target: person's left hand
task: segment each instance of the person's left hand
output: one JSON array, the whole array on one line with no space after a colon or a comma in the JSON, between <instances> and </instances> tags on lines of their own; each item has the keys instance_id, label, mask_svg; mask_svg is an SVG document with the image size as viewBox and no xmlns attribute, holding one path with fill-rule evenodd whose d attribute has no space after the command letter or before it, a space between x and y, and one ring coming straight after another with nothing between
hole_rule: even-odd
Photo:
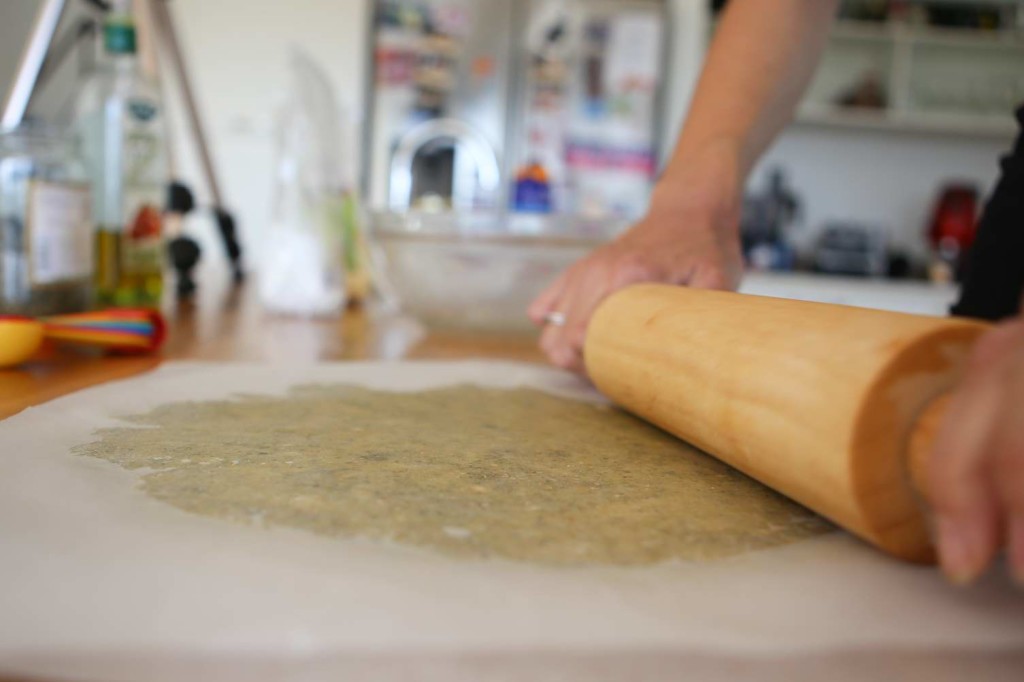
<instances>
[{"instance_id":1,"label":"person's left hand","mask_svg":"<svg viewBox=\"0 0 1024 682\"><path fill-rule=\"evenodd\" d=\"M716 143L690 155L671 173L663 176L654 189L647 215L623 234L576 263L534 300L527 312L536 325L545 327L539 344L552 363L559 367L580 373L585 373L583 354L586 332L591 316L602 301L616 291L632 284L654 282L709 289L736 289L743 272L739 233L741 177L736 152L728 143ZM561 318L558 324L547 324L552 313Z\"/></svg>"},{"instance_id":2,"label":"person's left hand","mask_svg":"<svg viewBox=\"0 0 1024 682\"><path fill-rule=\"evenodd\" d=\"M985 571L1005 541L1009 566L1016 580L1024 586L1024 317L998 326L983 336L973 351L963 380L951 399L946 417L939 431L937 443L928 464L928 498L935 515L938 546L942 569L954 583L969 583Z\"/></svg>"}]
</instances>

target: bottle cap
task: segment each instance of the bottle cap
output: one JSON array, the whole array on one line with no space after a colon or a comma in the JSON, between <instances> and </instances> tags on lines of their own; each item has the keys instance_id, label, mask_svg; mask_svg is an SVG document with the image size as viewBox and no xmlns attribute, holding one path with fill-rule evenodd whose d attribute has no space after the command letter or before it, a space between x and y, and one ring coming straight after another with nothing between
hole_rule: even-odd
<instances>
[{"instance_id":1,"label":"bottle cap","mask_svg":"<svg viewBox=\"0 0 1024 682\"><path fill-rule=\"evenodd\" d=\"M113 54L134 54L136 50L136 33L135 28L130 19L126 17L116 17L107 21L104 26L104 44L107 52Z\"/></svg>"}]
</instances>

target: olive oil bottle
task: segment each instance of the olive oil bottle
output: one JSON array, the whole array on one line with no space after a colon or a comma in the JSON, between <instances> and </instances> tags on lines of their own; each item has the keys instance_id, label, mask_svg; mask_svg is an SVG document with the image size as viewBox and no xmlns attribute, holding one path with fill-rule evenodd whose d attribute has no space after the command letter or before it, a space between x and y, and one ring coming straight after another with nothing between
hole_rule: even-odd
<instances>
[{"instance_id":1,"label":"olive oil bottle","mask_svg":"<svg viewBox=\"0 0 1024 682\"><path fill-rule=\"evenodd\" d=\"M162 299L165 256L162 216L169 178L163 110L159 88L141 71L136 55L136 35L129 2L117 4L104 25L104 54L97 69L82 86L76 102L76 125L83 155L89 167L93 188L93 209L96 226L96 292L98 305L107 306L157 307Z\"/></svg>"}]
</instances>

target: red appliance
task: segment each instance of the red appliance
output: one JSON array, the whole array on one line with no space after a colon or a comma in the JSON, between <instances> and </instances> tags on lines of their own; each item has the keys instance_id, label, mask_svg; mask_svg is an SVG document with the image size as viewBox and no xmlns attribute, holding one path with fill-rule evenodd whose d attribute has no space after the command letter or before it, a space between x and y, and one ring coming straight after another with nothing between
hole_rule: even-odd
<instances>
[{"instance_id":1,"label":"red appliance","mask_svg":"<svg viewBox=\"0 0 1024 682\"><path fill-rule=\"evenodd\" d=\"M950 184L942 189L933 213L928 234L930 243L936 250L947 249L954 245L959 254L967 253L976 236L979 194L975 186L963 184Z\"/></svg>"}]
</instances>

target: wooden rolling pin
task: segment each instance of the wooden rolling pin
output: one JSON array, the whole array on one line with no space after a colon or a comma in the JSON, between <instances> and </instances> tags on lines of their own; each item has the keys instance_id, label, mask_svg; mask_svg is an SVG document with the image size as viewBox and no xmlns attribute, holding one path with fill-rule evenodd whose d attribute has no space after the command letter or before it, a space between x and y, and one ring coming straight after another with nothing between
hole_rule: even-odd
<instances>
[{"instance_id":1,"label":"wooden rolling pin","mask_svg":"<svg viewBox=\"0 0 1024 682\"><path fill-rule=\"evenodd\" d=\"M661 285L637 285L614 294L601 305L590 323L584 352L587 370L597 387L620 406L709 453L828 518L894 556L917 562L935 561L922 500L925 460L944 409L944 397L957 380L970 347L988 327L983 323Z\"/></svg>"}]
</instances>

